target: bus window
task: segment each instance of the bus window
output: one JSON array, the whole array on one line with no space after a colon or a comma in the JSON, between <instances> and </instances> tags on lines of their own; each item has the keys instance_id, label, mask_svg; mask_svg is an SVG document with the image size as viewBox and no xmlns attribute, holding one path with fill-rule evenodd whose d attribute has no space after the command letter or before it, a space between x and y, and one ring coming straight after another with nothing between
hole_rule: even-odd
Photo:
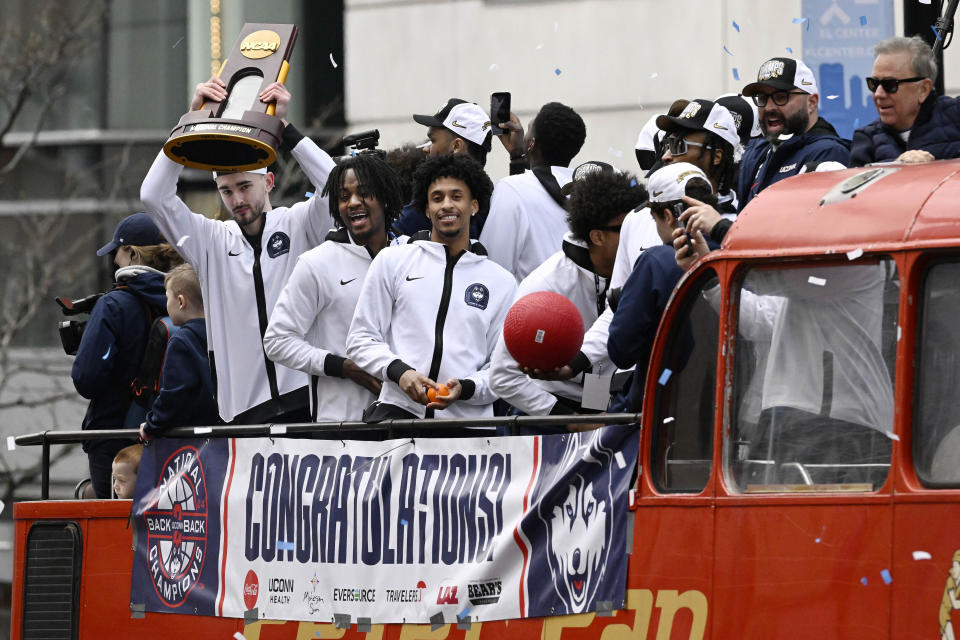
<instances>
[{"instance_id":1,"label":"bus window","mask_svg":"<svg viewBox=\"0 0 960 640\"><path fill-rule=\"evenodd\" d=\"M708 290L719 290L718 279L709 269L697 285L690 288L671 324L665 350L658 369L649 371L647 376L656 376L656 385L651 468L655 485L661 491L700 492L706 485L711 472L719 316L702 293Z\"/></svg>"},{"instance_id":2,"label":"bus window","mask_svg":"<svg viewBox=\"0 0 960 640\"><path fill-rule=\"evenodd\" d=\"M960 390L960 262L937 263L929 269L924 280L918 330L914 393L913 446L913 458L917 475L923 484L932 487L960 487L960 419L954 405Z\"/></svg>"},{"instance_id":3,"label":"bus window","mask_svg":"<svg viewBox=\"0 0 960 640\"><path fill-rule=\"evenodd\" d=\"M886 259L839 265L753 268L746 273L739 290L732 393L726 409L732 417L724 451L728 484L734 491L746 493L797 491L872 491L884 483L889 469L893 423L893 391L899 286L895 263Z\"/></svg>"}]
</instances>

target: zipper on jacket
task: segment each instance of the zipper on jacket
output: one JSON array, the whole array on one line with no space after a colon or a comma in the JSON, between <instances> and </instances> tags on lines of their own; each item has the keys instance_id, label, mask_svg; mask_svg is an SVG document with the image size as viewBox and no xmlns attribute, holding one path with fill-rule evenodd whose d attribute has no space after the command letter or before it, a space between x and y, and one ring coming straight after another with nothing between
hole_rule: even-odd
<instances>
[{"instance_id":1,"label":"zipper on jacket","mask_svg":"<svg viewBox=\"0 0 960 640\"><path fill-rule=\"evenodd\" d=\"M260 252L255 250L255 255L252 273L254 281L261 340L261 351L266 370L271 397L273 400L279 402L280 396L277 383L276 371L274 363L266 356L263 346L263 338L267 329L268 323L264 287L260 262Z\"/></svg>"},{"instance_id":2,"label":"zipper on jacket","mask_svg":"<svg viewBox=\"0 0 960 640\"><path fill-rule=\"evenodd\" d=\"M462 251L455 256L449 256L449 248L445 246L446 262L444 273L443 287L436 320L434 349L428 376L432 380L437 381L443 353L443 332L452 292L453 276L453 271L456 264L465 251ZM434 409L427 409L425 418L434 418Z\"/></svg>"}]
</instances>

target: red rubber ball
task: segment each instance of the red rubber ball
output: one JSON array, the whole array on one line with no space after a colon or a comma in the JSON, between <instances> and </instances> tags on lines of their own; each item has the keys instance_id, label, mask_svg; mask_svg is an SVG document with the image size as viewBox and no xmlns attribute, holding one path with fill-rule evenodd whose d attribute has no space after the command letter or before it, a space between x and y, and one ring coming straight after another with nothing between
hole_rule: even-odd
<instances>
[{"instance_id":1,"label":"red rubber ball","mask_svg":"<svg viewBox=\"0 0 960 640\"><path fill-rule=\"evenodd\" d=\"M509 352L521 366L536 369L547 370L561 367L569 363L579 351L583 341L584 325L579 311L569 299L555 292L541 291L526 295L515 302L506 315L503 330L504 341Z\"/></svg>"}]
</instances>

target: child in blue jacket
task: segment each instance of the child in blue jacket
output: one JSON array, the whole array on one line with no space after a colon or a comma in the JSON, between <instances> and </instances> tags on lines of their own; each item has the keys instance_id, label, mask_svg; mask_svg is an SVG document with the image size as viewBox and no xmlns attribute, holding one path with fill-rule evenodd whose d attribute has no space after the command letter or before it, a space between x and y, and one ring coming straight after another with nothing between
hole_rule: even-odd
<instances>
[{"instance_id":1,"label":"child in blue jacket","mask_svg":"<svg viewBox=\"0 0 960 640\"><path fill-rule=\"evenodd\" d=\"M170 271L165 278L167 313L178 329L169 341L160 380L160 390L140 429L141 436L145 442L173 427L214 425L220 422L209 365L203 303L200 284L195 272L189 264L183 264Z\"/></svg>"}]
</instances>

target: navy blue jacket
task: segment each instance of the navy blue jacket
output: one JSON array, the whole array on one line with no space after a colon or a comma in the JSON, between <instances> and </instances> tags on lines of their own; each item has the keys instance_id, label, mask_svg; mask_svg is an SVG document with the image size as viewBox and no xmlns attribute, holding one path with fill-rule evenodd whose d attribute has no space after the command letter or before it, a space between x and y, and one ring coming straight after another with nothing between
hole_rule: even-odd
<instances>
[{"instance_id":1,"label":"navy blue jacket","mask_svg":"<svg viewBox=\"0 0 960 640\"><path fill-rule=\"evenodd\" d=\"M617 403L617 411L637 412L641 410L645 377L656 331L667 303L674 289L684 272L676 263L674 248L668 244L647 248L638 258L630 275L623 286L616 312L611 321L608 338L608 352L613 362L622 370L636 366L626 404Z\"/></svg>"},{"instance_id":2,"label":"navy blue jacket","mask_svg":"<svg viewBox=\"0 0 960 640\"><path fill-rule=\"evenodd\" d=\"M931 93L922 105L910 131L909 141L905 144L896 129L882 123L879 119L854 131L849 166L863 166L869 163L894 160L905 151L914 149L928 151L937 159L948 159L960 157L960 98L937 96Z\"/></svg>"},{"instance_id":3,"label":"navy blue jacket","mask_svg":"<svg viewBox=\"0 0 960 640\"><path fill-rule=\"evenodd\" d=\"M136 375L142 359L152 318L165 314L166 299L162 273L149 271L125 280L116 288L96 302L84 331L72 368L72 377L77 393L91 400L82 424L83 429L104 429L135 428L140 424L124 424L132 403L131 382ZM115 444L113 440L84 443L84 451Z\"/></svg>"},{"instance_id":4,"label":"navy blue jacket","mask_svg":"<svg viewBox=\"0 0 960 640\"><path fill-rule=\"evenodd\" d=\"M208 356L205 323L203 318L189 320L179 327L168 344L160 381L160 390L151 410L147 413L145 431L152 436L157 436L170 427L215 425L220 423L218 408L215 398Z\"/></svg>"},{"instance_id":5,"label":"navy blue jacket","mask_svg":"<svg viewBox=\"0 0 960 640\"><path fill-rule=\"evenodd\" d=\"M772 151L772 144L763 137L751 140L742 158L740 166L738 196L740 196L740 211L760 191L778 181L798 174L805 164L812 162L837 161L846 165L849 160L849 141L840 137L832 126L821 117L810 130L800 136L796 135L780 144L776 151Z\"/></svg>"}]
</instances>

